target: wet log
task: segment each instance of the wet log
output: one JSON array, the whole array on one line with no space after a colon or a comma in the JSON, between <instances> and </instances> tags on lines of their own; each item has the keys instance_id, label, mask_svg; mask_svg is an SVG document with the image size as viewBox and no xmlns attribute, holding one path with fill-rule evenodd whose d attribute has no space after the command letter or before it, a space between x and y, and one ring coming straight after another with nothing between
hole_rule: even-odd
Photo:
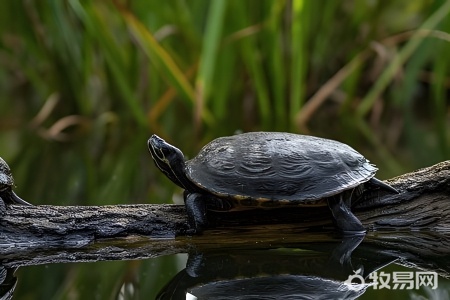
<instances>
[{"instance_id":1,"label":"wet log","mask_svg":"<svg viewBox=\"0 0 450 300\"><path fill-rule=\"evenodd\" d=\"M185 235L188 227L184 205L141 204L139 205L90 206L58 206L42 205L31 207L12 205L0 222L0 245L17 249L21 247L68 247L80 247L100 239L138 235L156 238L171 238ZM400 194L377 194L371 199L356 204L353 210L365 227L372 231L379 230L427 230L443 232L450 232L450 160L436 165L394 178L386 181L398 190ZM309 209L262 211L231 213L216 213L209 216L212 227L225 229L230 227L280 223L297 223L306 230L313 228L329 230L334 228L328 207L318 207Z\"/></svg>"},{"instance_id":2,"label":"wet log","mask_svg":"<svg viewBox=\"0 0 450 300\"><path fill-rule=\"evenodd\" d=\"M421 169L386 181L400 192L396 195L382 195L371 200L362 202L357 205L355 209L358 217L368 229L379 230L389 229L398 230L429 230L441 232L450 232L450 161L444 161L433 166Z\"/></svg>"}]
</instances>

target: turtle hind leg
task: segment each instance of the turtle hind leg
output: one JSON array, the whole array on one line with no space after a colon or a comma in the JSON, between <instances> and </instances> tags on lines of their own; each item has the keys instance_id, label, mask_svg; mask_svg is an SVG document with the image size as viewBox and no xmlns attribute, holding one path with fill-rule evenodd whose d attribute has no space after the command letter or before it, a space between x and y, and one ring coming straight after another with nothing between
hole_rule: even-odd
<instances>
[{"instance_id":1,"label":"turtle hind leg","mask_svg":"<svg viewBox=\"0 0 450 300\"><path fill-rule=\"evenodd\" d=\"M365 234L366 230L358 218L351 212L350 207L350 199L347 201L344 200L343 194L334 196L328 199L328 205L332 213L335 222L338 228L342 231L344 235L360 235Z\"/></svg>"},{"instance_id":2,"label":"turtle hind leg","mask_svg":"<svg viewBox=\"0 0 450 300\"><path fill-rule=\"evenodd\" d=\"M191 234L196 234L201 233L206 226L208 222L206 216L206 205L204 195L197 193L193 193L185 192L184 197L187 214L188 220L190 226L190 230L186 233Z\"/></svg>"}]
</instances>

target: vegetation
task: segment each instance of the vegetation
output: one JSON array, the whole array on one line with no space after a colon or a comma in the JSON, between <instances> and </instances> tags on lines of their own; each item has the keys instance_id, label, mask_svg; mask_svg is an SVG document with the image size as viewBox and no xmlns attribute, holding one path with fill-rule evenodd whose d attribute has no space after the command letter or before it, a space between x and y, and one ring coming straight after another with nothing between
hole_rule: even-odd
<instances>
[{"instance_id":1,"label":"vegetation","mask_svg":"<svg viewBox=\"0 0 450 300\"><path fill-rule=\"evenodd\" d=\"M300 1L184 0L159 1L48 1L1 1L0 6L0 154L11 165L19 194L28 201L37 204L83 205L126 203L170 202L175 187L154 167L146 148L146 141L153 132L175 144L189 156L195 155L202 145L216 137L243 131L269 130L297 132L336 139L349 144L378 165L380 177L386 178L450 158L450 111L449 107L450 65L450 1Z\"/></svg>"}]
</instances>

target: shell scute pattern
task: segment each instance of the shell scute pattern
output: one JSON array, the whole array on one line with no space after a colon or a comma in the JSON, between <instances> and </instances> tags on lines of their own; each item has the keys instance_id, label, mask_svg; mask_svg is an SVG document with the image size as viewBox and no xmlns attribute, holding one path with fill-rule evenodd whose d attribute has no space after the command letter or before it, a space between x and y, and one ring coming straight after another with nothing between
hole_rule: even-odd
<instances>
[{"instance_id":1,"label":"shell scute pattern","mask_svg":"<svg viewBox=\"0 0 450 300\"><path fill-rule=\"evenodd\" d=\"M257 132L216 139L205 146L195 158L186 162L186 175L198 186L218 196L227 196L237 198L251 198L261 202L270 200L282 201L280 200L308 202L337 194L367 181L375 175L377 168L369 163L363 156L350 147L339 142L309 136L305 136L286 133L271 133Z\"/></svg>"}]
</instances>

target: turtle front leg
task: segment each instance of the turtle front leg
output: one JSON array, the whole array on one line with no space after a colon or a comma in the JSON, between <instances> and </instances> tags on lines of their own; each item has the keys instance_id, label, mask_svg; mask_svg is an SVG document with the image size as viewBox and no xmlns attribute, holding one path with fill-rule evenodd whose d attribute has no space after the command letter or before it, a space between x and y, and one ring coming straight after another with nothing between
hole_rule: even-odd
<instances>
[{"instance_id":1,"label":"turtle front leg","mask_svg":"<svg viewBox=\"0 0 450 300\"><path fill-rule=\"evenodd\" d=\"M339 229L346 235L360 235L365 233L366 231L362 224L359 220L351 211L350 207L351 199L345 202L343 194L341 194L334 197L328 198L328 205L331 211L336 224Z\"/></svg>"},{"instance_id":2,"label":"turtle front leg","mask_svg":"<svg viewBox=\"0 0 450 300\"><path fill-rule=\"evenodd\" d=\"M196 234L201 233L208 223L206 215L206 209L205 196L199 193L194 193L184 192L184 198L187 214L189 224L191 228L188 232L188 234Z\"/></svg>"}]
</instances>

